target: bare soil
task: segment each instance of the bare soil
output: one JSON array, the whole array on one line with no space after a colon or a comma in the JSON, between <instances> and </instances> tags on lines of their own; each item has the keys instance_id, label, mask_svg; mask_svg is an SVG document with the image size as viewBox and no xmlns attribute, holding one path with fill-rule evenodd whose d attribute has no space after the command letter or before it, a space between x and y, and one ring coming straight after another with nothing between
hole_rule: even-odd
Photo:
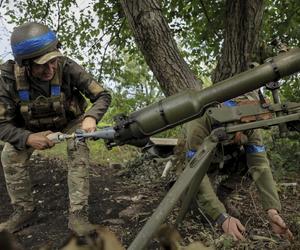
<instances>
[{"instance_id":1,"label":"bare soil","mask_svg":"<svg viewBox=\"0 0 300 250\"><path fill-rule=\"evenodd\" d=\"M121 165L103 166L93 163L90 170L90 179L91 191L89 212L91 222L109 227L118 237L125 246L129 245L167 192L167 182L162 180L150 180L139 178L129 169L124 169ZM247 241L240 243L233 243L221 234L219 229L211 227L196 210L189 213L178 230L184 239L183 245L195 240L200 240L206 244L214 244L217 249L300 249L300 205L299 182L300 172L286 176L278 182L299 183L296 187L281 187L279 191L283 207L282 215L286 220L294 234L295 240L291 243L272 234L253 185L246 187L241 184L232 201L241 213L241 219L247 228ZM59 159L47 158L36 155L31 160L30 167L34 194L39 214L31 226L23 229L15 234L17 241L27 249L39 249L46 244L52 245L52 249L59 249L68 237L70 233L67 227L68 205L67 171L66 163ZM0 222L4 221L12 211L4 180L3 171L1 166L0 171ZM174 223L178 210L178 206L167 219L170 224ZM154 240L149 243L149 249L158 249L158 243Z\"/></svg>"}]
</instances>

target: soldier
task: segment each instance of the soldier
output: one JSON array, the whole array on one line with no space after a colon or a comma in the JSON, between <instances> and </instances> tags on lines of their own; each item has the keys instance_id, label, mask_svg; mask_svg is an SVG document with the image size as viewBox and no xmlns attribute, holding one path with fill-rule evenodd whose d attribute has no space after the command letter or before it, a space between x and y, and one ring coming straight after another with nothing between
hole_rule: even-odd
<instances>
[{"instance_id":1,"label":"soldier","mask_svg":"<svg viewBox=\"0 0 300 250\"><path fill-rule=\"evenodd\" d=\"M30 224L32 219L36 215L36 211L29 177L28 162L31 155L35 149L40 150L51 148L55 144L46 136L56 131L71 132L79 128L88 132L92 132L107 110L111 100L111 96L96 80L74 61L67 57L63 56L59 50L59 42L55 33L46 26L35 22L30 22L15 28L11 37L11 45L15 61L10 60L1 65L0 86L0 139L5 142L1 157L7 188L14 211L7 221L0 224L0 231L5 229L11 232L15 232ZM68 227L80 236L93 229L93 225L88 221L88 201L89 191L88 158L89 150L85 142L75 142L71 140L67 142L68 162L68 182L70 206ZM82 94L91 101L92 107L85 112L87 104Z\"/></svg>"},{"instance_id":2,"label":"soldier","mask_svg":"<svg viewBox=\"0 0 300 250\"><path fill-rule=\"evenodd\" d=\"M226 171L229 176L228 180L229 182L234 178L239 177L239 181L245 173L241 167L241 150L245 151L244 157L246 164L246 170L251 176L254 181L259 192L263 207L266 212L274 233L285 236L290 239L293 237L292 234L279 214L281 207L276 187L269 164L259 129L243 133L236 133L235 144L231 144L223 147L229 147L231 151L229 164L224 164L222 171ZM207 175L206 174L199 187L199 192L196 199L199 206L206 214L222 228L225 233L232 235L235 240L241 240L245 239L243 235L245 228L238 219L233 216L228 214L226 207L221 201L225 201L228 197L224 197L220 200L217 196ZM218 124L207 115L188 123L186 128L187 134L187 158L192 158L203 141ZM225 102L224 105L229 106L236 105L243 100L254 100L258 98L255 92L251 92L236 99ZM209 171L216 171L219 164L211 164ZM229 167L231 169L225 169Z\"/></svg>"}]
</instances>

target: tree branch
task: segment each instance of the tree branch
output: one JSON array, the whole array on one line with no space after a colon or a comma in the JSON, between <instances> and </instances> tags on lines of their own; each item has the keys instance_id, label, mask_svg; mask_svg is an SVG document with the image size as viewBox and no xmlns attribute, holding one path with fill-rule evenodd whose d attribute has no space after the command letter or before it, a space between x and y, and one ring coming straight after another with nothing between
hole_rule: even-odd
<instances>
[{"instance_id":1,"label":"tree branch","mask_svg":"<svg viewBox=\"0 0 300 250\"><path fill-rule=\"evenodd\" d=\"M90 47L88 50L89 51L97 45L102 39L102 38L110 32L110 29L106 29L108 30L102 34ZM119 22L121 18L121 17L119 18L111 25L112 27L116 25L118 21ZM123 25L124 21L123 21L121 25L116 34L120 32L120 30Z\"/></svg>"},{"instance_id":2,"label":"tree branch","mask_svg":"<svg viewBox=\"0 0 300 250\"><path fill-rule=\"evenodd\" d=\"M210 18L208 14L207 10L203 1L204 0L200 0L200 3L202 7L203 11L204 14L207 20L210 27L212 28L213 26ZM217 35L215 36L219 38L217 39L220 39L219 35L215 32L215 29L212 29L214 34Z\"/></svg>"},{"instance_id":3,"label":"tree branch","mask_svg":"<svg viewBox=\"0 0 300 250\"><path fill-rule=\"evenodd\" d=\"M101 62L100 71L98 79L99 82L101 79L101 78L103 67L105 61L105 57L109 44L113 41L116 36L112 36L111 38L106 45L104 51L103 56L103 60ZM125 22L125 19L124 19L118 30L115 34L119 34L119 33L121 30Z\"/></svg>"},{"instance_id":4,"label":"tree branch","mask_svg":"<svg viewBox=\"0 0 300 250\"><path fill-rule=\"evenodd\" d=\"M56 32L58 32L60 28L61 13L60 6L60 0L58 0L57 3L58 12L57 23L57 27Z\"/></svg>"},{"instance_id":5,"label":"tree branch","mask_svg":"<svg viewBox=\"0 0 300 250\"><path fill-rule=\"evenodd\" d=\"M46 6L45 14L43 15L42 19L46 19L47 15L48 17L50 5L50 0L48 0Z\"/></svg>"}]
</instances>

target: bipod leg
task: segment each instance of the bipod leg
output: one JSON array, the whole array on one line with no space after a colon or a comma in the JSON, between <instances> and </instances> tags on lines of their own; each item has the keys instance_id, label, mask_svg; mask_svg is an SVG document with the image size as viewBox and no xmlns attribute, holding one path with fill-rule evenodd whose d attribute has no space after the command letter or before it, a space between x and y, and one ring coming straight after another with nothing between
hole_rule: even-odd
<instances>
[{"instance_id":1,"label":"bipod leg","mask_svg":"<svg viewBox=\"0 0 300 250\"><path fill-rule=\"evenodd\" d=\"M152 215L148 220L131 244L128 248L128 250L140 250L144 249L159 227L164 221L188 187L190 183L194 176L198 176L198 181L201 182L203 178L207 171L207 164L197 164L193 160L189 163L195 163L195 164L188 164L188 165L175 183L170 190L166 195ZM201 155L202 162L208 162L211 158L219 141L218 137L216 137L213 133L206 138L204 142L200 147L196 155L196 156ZM194 158L198 160L198 157L194 157Z\"/></svg>"},{"instance_id":2,"label":"bipod leg","mask_svg":"<svg viewBox=\"0 0 300 250\"><path fill-rule=\"evenodd\" d=\"M200 147L195 156L189 163L188 166L201 169L201 171L197 171L190 184L190 185L182 202L182 206L176 220L176 225L179 225L183 220L189 209L192 202L192 201L197 194L199 190L199 185L204 177L211 163L211 160L213 155L211 153L210 157L205 157Z\"/></svg>"}]
</instances>

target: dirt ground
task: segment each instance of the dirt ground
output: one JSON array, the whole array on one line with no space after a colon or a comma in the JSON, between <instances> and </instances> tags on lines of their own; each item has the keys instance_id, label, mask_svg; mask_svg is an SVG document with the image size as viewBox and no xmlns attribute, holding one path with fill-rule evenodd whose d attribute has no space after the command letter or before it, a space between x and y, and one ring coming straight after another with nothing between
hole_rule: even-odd
<instances>
[{"instance_id":1,"label":"dirt ground","mask_svg":"<svg viewBox=\"0 0 300 250\"><path fill-rule=\"evenodd\" d=\"M146 178L136 178L137 174L128 169L123 169L121 165L103 166L94 163L91 167L90 174L91 193L90 200L90 220L94 223L109 227L118 237L125 246L129 245L162 199L166 192L167 181L153 181ZM203 217L196 211L189 213L179 229L180 234L184 237L184 245L195 240L200 240L207 245L214 244L217 249L300 249L300 203L299 182L300 172L278 181L282 183L298 183L297 187L290 187L280 186L280 195L283 207L283 215L295 236L295 240L290 243L271 234L268 223L263 213L254 187L240 187L232 200L241 212L241 219L247 228L247 241L235 244L222 235L218 229L210 227L208 223L205 223ZM32 158L30 166L32 177L33 191L39 214L33 225L20 231L15 234L17 241L27 249L39 249L46 244L52 245L52 249L59 249L68 237L70 233L67 227L68 205L67 171L66 163L58 159L46 158L36 155ZM0 221L4 221L12 211L5 185L2 167L0 167ZM178 210L178 206L167 219L170 224L175 221ZM159 249L154 239L149 245L149 249Z\"/></svg>"}]
</instances>

